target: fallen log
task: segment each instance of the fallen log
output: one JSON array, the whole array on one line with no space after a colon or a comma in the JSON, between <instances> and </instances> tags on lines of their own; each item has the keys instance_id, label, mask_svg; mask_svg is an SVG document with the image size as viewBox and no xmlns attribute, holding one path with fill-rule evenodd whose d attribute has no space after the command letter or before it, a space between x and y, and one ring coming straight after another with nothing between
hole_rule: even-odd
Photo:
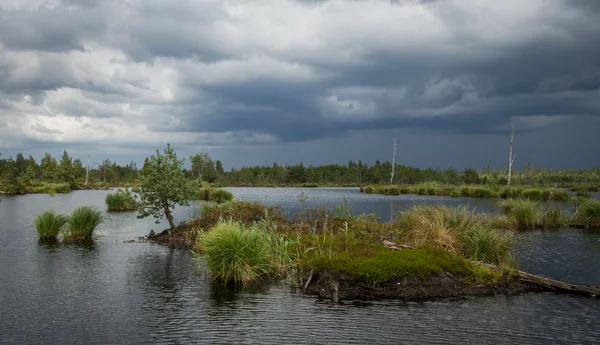
<instances>
[{"instance_id":1,"label":"fallen log","mask_svg":"<svg viewBox=\"0 0 600 345\"><path fill-rule=\"evenodd\" d=\"M518 270L513 270L518 274L516 278L521 282L535 285L541 287L545 290L550 291L579 295L587 297L596 298L600 297L600 287L587 286L572 284L525 272ZM475 264L489 268L493 270L502 270L502 268L495 265L478 262L474 262Z\"/></svg>"}]
</instances>

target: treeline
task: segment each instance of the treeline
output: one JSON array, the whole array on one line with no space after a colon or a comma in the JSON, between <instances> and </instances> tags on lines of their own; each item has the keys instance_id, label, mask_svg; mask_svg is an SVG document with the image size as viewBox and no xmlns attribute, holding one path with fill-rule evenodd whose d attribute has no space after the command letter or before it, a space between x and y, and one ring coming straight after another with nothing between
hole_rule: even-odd
<instances>
[{"instance_id":1,"label":"treeline","mask_svg":"<svg viewBox=\"0 0 600 345\"><path fill-rule=\"evenodd\" d=\"M51 184L68 184L67 189L73 189L86 188L86 173L88 188L103 186L113 186L136 182L139 177L139 172L135 162L122 166L107 159L94 167L89 167L89 173L80 159L72 159L65 150L59 160L46 153L39 163L30 155L26 159L22 153L17 154L15 160L11 157L7 158L0 157L0 190L9 194L20 194L45 190L45 188L36 188Z\"/></svg>"},{"instance_id":2,"label":"treeline","mask_svg":"<svg viewBox=\"0 0 600 345\"><path fill-rule=\"evenodd\" d=\"M184 170L184 175L188 178L226 186L275 186L292 185L319 186L323 185L348 186L357 186L387 184L416 184L428 182L437 182L455 185L465 184L474 185L507 185L508 169L496 169L486 168L482 170L468 168L461 171L451 168L439 170L429 168L423 169L397 164L394 170L394 178L391 182L392 163L376 160L372 165L360 161L350 161L347 165L335 164L316 166L301 163L291 166L277 165L233 168L229 171L224 171L222 162L214 159L206 153L200 153L189 157L189 169ZM34 189L44 184L67 183L70 189L91 188L98 186L121 186L138 183L148 163L147 157L141 170L133 161L125 165L119 165L107 159L101 163L90 166L86 185L86 165L79 159L72 159L65 150L59 161L47 153L39 163L30 155L27 159L20 153L13 159L0 156L0 191L11 194L18 194L45 190L44 188ZM529 164L521 169L513 169L511 185L527 185L552 186L556 183L561 187L588 185L600 186L600 168L582 169L538 169Z\"/></svg>"},{"instance_id":3,"label":"treeline","mask_svg":"<svg viewBox=\"0 0 600 345\"><path fill-rule=\"evenodd\" d=\"M464 184L478 184L507 185L508 169L495 169L487 168L480 170L468 168L461 171L451 168L439 170L429 168L423 169L396 164L394 171L394 180L390 181L392 169L392 164L387 161L382 162L377 161L372 166L360 161L356 162L351 161L346 165L337 164L317 166L305 166L301 163L293 166L280 166L276 164L269 166L244 167L226 172L221 179L221 184L236 186L246 185L250 186L267 185L300 184L330 185L413 184L428 182L437 182L457 185ZM600 168L584 169L563 169L559 170L549 169L536 169L529 163L524 169L517 170L513 169L511 181L511 185L551 185L568 186L586 184L600 184Z\"/></svg>"}]
</instances>

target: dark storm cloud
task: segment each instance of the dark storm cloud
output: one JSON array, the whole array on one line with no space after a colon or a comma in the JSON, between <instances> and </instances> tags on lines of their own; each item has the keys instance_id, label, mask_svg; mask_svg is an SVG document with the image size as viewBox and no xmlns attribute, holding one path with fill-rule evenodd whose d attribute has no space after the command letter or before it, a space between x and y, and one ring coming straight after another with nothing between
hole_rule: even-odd
<instances>
[{"instance_id":1,"label":"dark storm cloud","mask_svg":"<svg viewBox=\"0 0 600 345\"><path fill-rule=\"evenodd\" d=\"M457 134L493 134L506 132L510 122L527 117L529 124L516 130L533 132L554 120L567 121L573 116L600 116L600 2L591 0L573 1L490 2L402 0L388 2L303 0L289 1L171 1L145 0L117 1L66 0L27 7L0 7L0 109L8 111L4 122L50 135L61 132L40 122L22 124L16 117L32 113L35 105L39 113L72 117L86 116L97 121L122 118L125 123L144 123L152 133L222 133L238 143L296 143L345 137L351 132L389 130L407 128Z\"/></svg>"}]
</instances>

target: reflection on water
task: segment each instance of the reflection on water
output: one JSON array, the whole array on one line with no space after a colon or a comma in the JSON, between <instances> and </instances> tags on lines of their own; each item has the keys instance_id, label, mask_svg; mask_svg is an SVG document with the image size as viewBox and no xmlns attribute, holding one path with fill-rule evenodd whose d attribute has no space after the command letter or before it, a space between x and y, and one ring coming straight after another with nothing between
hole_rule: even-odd
<instances>
[{"instance_id":1,"label":"reflection on water","mask_svg":"<svg viewBox=\"0 0 600 345\"><path fill-rule=\"evenodd\" d=\"M139 220L131 213L109 214L100 238L92 245L66 245L58 243L38 243L32 218L48 207L67 214L83 203L103 208L105 191L81 191L55 197L32 195L21 197L0 197L0 343L5 344L131 344L166 343L304 344L327 343L361 344L436 343L511 344L574 344L597 343L600 333L597 322L600 318L600 301L552 294L528 294L510 297L468 298L420 303L393 301L336 305L293 293L281 284L262 284L237 291L219 286L206 277L206 266L193 260L189 252L146 243L123 244L125 240L163 229L164 224L155 225L152 219ZM522 233L519 238L517 254L526 270L577 283L600 285L600 270L594 269L600 258L600 236L597 230L566 230ZM495 211L494 200L454 199L439 197L390 197L360 194L356 189L304 189L309 207L320 205L336 206L346 195L350 206L355 212L376 213L385 219L397 210L417 202L458 204L464 200L481 211ZM297 204L298 189L240 189L233 189L235 197L282 205L292 211ZM179 221L197 213L197 206L177 209L176 217Z\"/></svg>"}]
</instances>

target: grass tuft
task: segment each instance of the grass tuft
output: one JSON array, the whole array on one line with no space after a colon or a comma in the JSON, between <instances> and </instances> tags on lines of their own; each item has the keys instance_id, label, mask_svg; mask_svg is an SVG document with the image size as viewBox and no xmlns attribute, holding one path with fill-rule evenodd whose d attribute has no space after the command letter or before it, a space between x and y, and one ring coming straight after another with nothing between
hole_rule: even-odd
<instances>
[{"instance_id":1,"label":"grass tuft","mask_svg":"<svg viewBox=\"0 0 600 345\"><path fill-rule=\"evenodd\" d=\"M42 214L37 216L34 221L36 228L38 233L39 239L46 240L57 240L58 235L69 222L69 217L65 215L55 213L53 210L45 210Z\"/></svg>"},{"instance_id":2,"label":"grass tuft","mask_svg":"<svg viewBox=\"0 0 600 345\"><path fill-rule=\"evenodd\" d=\"M578 212L575 216L575 220L579 225L591 227L600 228L600 200L596 199L582 199L580 202L580 208Z\"/></svg>"},{"instance_id":3,"label":"grass tuft","mask_svg":"<svg viewBox=\"0 0 600 345\"><path fill-rule=\"evenodd\" d=\"M124 211L133 211L137 209L137 203L134 195L132 191L125 187L125 191L120 189L115 193L108 194L105 199L105 201L108 207L108 211L115 211L119 212Z\"/></svg>"},{"instance_id":4,"label":"grass tuft","mask_svg":"<svg viewBox=\"0 0 600 345\"><path fill-rule=\"evenodd\" d=\"M487 215L477 214L472 210L465 207L453 208L445 206L420 205L398 214L395 224L402 238L417 247L431 246L447 250L454 254L467 258L473 258L495 264L501 264L510 260L512 245L512 233L494 229L494 218Z\"/></svg>"},{"instance_id":5,"label":"grass tuft","mask_svg":"<svg viewBox=\"0 0 600 345\"><path fill-rule=\"evenodd\" d=\"M82 206L73 211L70 217L68 229L65 234L65 239L70 240L91 240L94 232L104 219L102 212L90 206Z\"/></svg>"},{"instance_id":6,"label":"grass tuft","mask_svg":"<svg viewBox=\"0 0 600 345\"><path fill-rule=\"evenodd\" d=\"M208 266L214 278L226 284L232 283L244 285L251 282L260 280L269 274L270 269L269 262L269 241L266 233L254 226L247 228L242 223L231 221L218 222L210 231L202 233L198 238L197 247L206 254Z\"/></svg>"},{"instance_id":7,"label":"grass tuft","mask_svg":"<svg viewBox=\"0 0 600 345\"><path fill-rule=\"evenodd\" d=\"M538 211L538 202L527 199L507 199L500 202L500 207L506 215L514 218L519 229L533 229L540 221L540 215Z\"/></svg>"},{"instance_id":8,"label":"grass tuft","mask_svg":"<svg viewBox=\"0 0 600 345\"><path fill-rule=\"evenodd\" d=\"M196 198L198 200L209 201L214 202L219 204L234 200L233 199L233 194L225 189L205 187L203 188L197 193Z\"/></svg>"}]
</instances>

